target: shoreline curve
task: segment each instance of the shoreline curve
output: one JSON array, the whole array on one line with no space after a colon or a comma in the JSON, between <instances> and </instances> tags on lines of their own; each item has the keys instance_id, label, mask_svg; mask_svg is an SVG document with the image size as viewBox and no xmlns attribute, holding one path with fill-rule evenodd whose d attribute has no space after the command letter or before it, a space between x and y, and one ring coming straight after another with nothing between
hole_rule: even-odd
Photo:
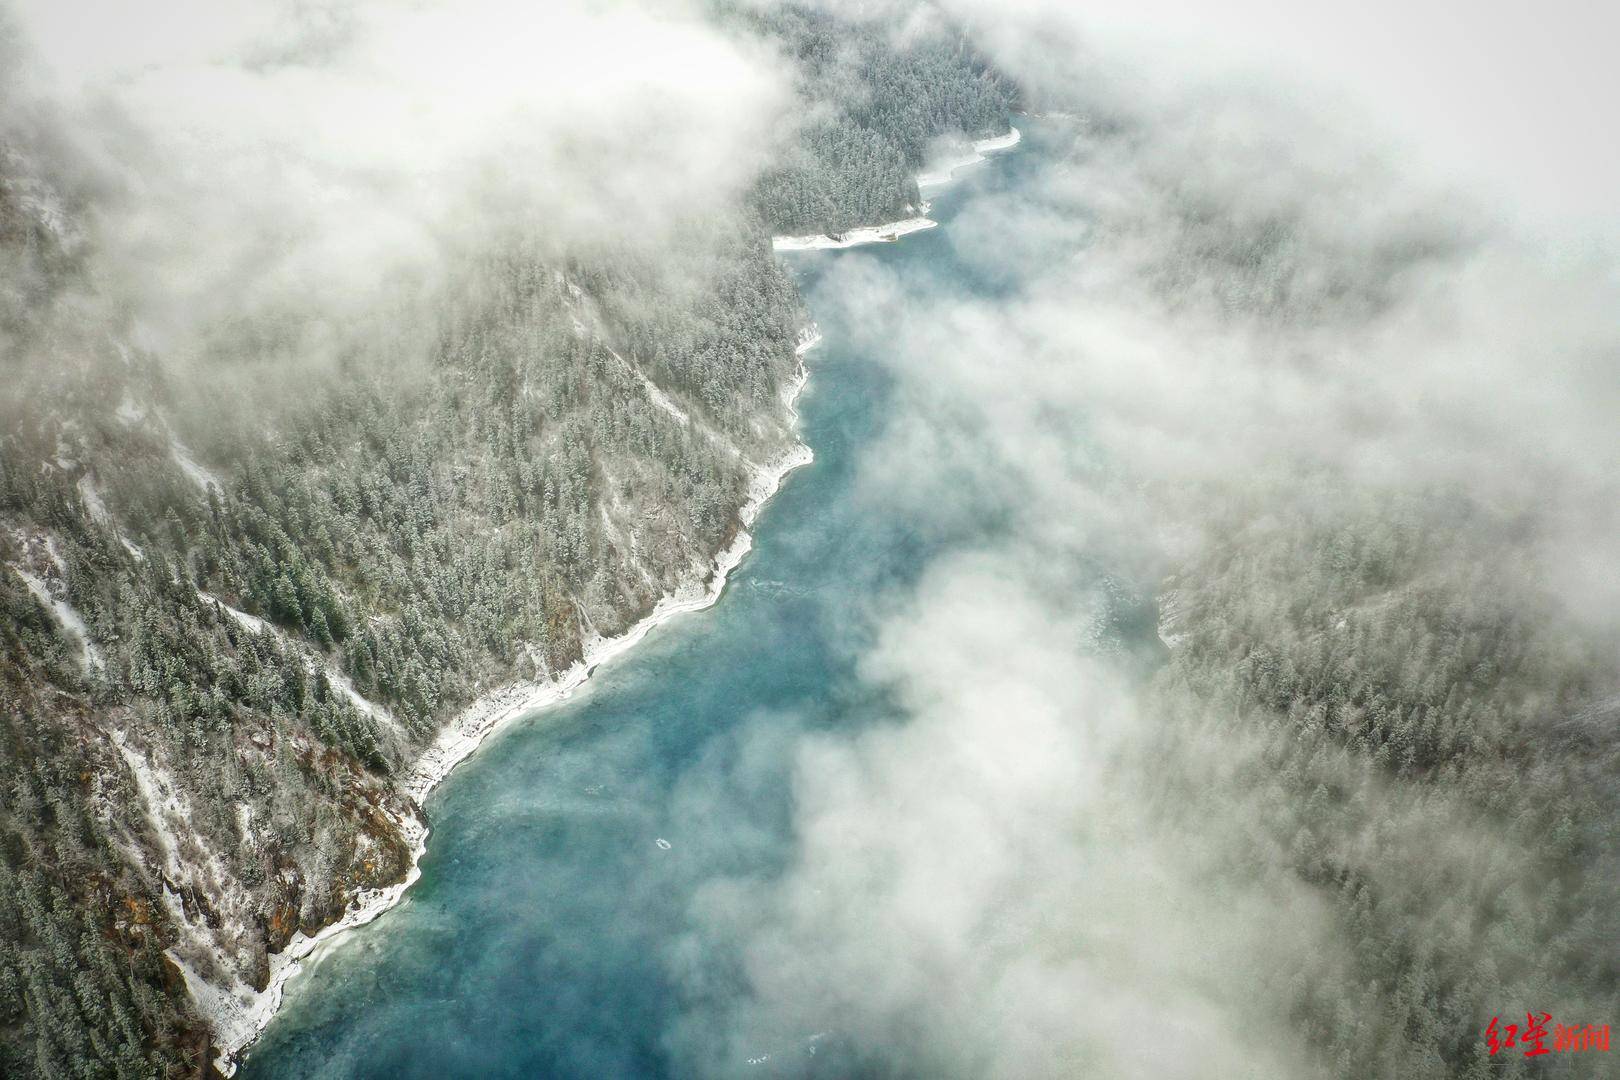
<instances>
[{"instance_id":1,"label":"shoreline curve","mask_svg":"<svg viewBox=\"0 0 1620 1080\"><path fill-rule=\"evenodd\" d=\"M404 818L389 815L411 850L406 878L390 886L357 892L341 918L308 937L299 931L282 951L269 956L270 976L263 991L254 991L242 983L226 989L209 982L176 957L170 956L184 977L193 1002L215 1028L216 1068L230 1077L279 1010L288 983L305 965L353 931L398 906L421 875L420 865L431 830L420 805L430 793L498 731L518 719L570 698L600 666L629 651L654 629L680 615L706 609L718 601L731 574L752 548L751 526L790 472L810 463L815 455L808 445L799 441L770 463L756 466L750 479L748 499L738 510L740 526L733 541L713 558L707 579L692 580L661 598L651 611L618 637L587 639L583 657L553 679L509 683L484 693L447 724L402 779L398 790L409 799L415 812ZM810 378L804 356L823 340L813 323L802 331L795 347L796 369L781 395L793 425L799 420L794 404Z\"/></svg>"}]
</instances>

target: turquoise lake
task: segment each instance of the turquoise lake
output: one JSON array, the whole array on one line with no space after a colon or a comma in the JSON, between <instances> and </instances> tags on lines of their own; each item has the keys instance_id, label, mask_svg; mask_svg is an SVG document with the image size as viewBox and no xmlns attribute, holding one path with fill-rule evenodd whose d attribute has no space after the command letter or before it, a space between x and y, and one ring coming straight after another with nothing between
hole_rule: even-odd
<instances>
[{"instance_id":1,"label":"turquoise lake","mask_svg":"<svg viewBox=\"0 0 1620 1080\"><path fill-rule=\"evenodd\" d=\"M851 496L852 485L899 407L883 358L858 352L846 319L883 320L889 314L827 295L831 267L852 260L881 260L909 290L948 288L992 293L1002 285L959 267L950 240L952 221L978 198L1006 198L1034 173L1043 152L1039 124L1021 122L1027 137L1018 149L961 172L953 185L932 191L938 227L891 244L787 255L826 340L809 355L812 377L798 407L815 463L794 473L758 519L753 550L710 610L680 617L598 672L572 700L509 724L448 778L427 801L432 831L419 880L400 906L355 932L293 981L283 1009L242 1068L245 1077L672 1077L694 1075L683 1044L702 1028L703 1011L742 979L738 958L723 942L693 939L688 918L695 892L717 878L778 874L793 850L790 742L739 738L789 716L796 731L843 730L894 721L885 693L861 680L855 663L867 641L873 598L905 593L932 560L974 537L918 526L901 507L875 507ZM905 1075L904 1062L880 1068L880 1049L853 1047L806 1015L798 1042L758 1047L760 1060L731 1063L739 1076Z\"/></svg>"}]
</instances>

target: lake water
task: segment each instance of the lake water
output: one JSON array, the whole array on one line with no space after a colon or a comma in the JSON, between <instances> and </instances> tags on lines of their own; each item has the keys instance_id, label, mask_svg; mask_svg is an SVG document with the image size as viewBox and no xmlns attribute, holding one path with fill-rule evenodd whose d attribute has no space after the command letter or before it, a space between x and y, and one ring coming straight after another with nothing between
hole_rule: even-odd
<instances>
[{"instance_id":1,"label":"lake water","mask_svg":"<svg viewBox=\"0 0 1620 1080\"><path fill-rule=\"evenodd\" d=\"M933 558L972 538L918 525L903 510L850 497L861 466L901 406L881 357L859 354L842 319L891 317L827 297L829 267L842 260L880 260L908 288L996 289L956 266L949 236L953 219L977 198L1006 198L1040 161L1042 136L1027 130L1023 147L962 172L951 186L932 192L939 227L888 245L789 255L826 340L810 355L812 378L799 406L815 464L794 473L758 521L754 548L713 608L672 622L598 673L572 701L509 725L435 791L426 804L434 828L418 882L400 906L352 935L293 981L283 1010L243 1066L246 1077L659 1077L691 1075L687 1045L707 1005L741 980L737 957L721 943L691 935L690 912L696 892L718 878L777 874L792 848L791 740L759 737L773 728L847 729L889 721L894 713L881 691L862 682L854 664L865 643L873 597L903 594ZM855 1056L806 1016L802 1039L730 1063L738 1075L846 1075L871 1071L871 1047Z\"/></svg>"}]
</instances>

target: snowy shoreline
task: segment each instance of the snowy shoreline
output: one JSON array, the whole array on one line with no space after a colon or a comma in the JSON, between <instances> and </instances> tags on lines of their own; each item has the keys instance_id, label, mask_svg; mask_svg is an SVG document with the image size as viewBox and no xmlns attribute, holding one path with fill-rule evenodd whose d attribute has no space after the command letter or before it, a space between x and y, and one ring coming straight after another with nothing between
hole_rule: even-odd
<instances>
[{"instance_id":1,"label":"snowy shoreline","mask_svg":"<svg viewBox=\"0 0 1620 1080\"><path fill-rule=\"evenodd\" d=\"M731 544L715 556L707 580L689 582L661 599L650 613L617 637L587 640L582 658L554 679L510 683L481 695L447 726L404 776L400 789L418 808L407 819L392 818L410 849L409 869L401 883L357 893L342 917L309 937L299 931L282 951L269 957L270 974L264 991L255 992L242 984L227 990L213 985L175 958L198 1009L213 1023L220 1052L215 1065L229 1077L279 1009L287 983L315 956L355 928L367 924L398 904L419 877L430 829L419 807L427 795L491 736L509 722L570 698L598 667L631 649L656 627L682 614L707 609L718 600L730 575L752 548L751 525L790 472L814 460L810 446L799 441L771 463L754 467L747 500L738 511L741 526ZM823 340L813 325L802 332L795 349L797 367L782 396L792 422L799 417L794 404L810 377L803 356Z\"/></svg>"},{"instance_id":2,"label":"snowy shoreline","mask_svg":"<svg viewBox=\"0 0 1620 1080\"><path fill-rule=\"evenodd\" d=\"M1010 127L1006 135L973 142L970 154L941 164L934 170L920 174L915 178L919 188L941 186L951 181L958 170L983 162L989 154L1013 148L1021 141L1021 133L1017 127Z\"/></svg>"},{"instance_id":3,"label":"snowy shoreline","mask_svg":"<svg viewBox=\"0 0 1620 1080\"><path fill-rule=\"evenodd\" d=\"M858 227L834 236L821 234L773 237L772 246L774 251L830 250L851 247L869 243L892 242L907 234L936 227L938 223L924 215L880 225ZM925 202L921 209L925 214L929 206Z\"/></svg>"},{"instance_id":4,"label":"snowy shoreline","mask_svg":"<svg viewBox=\"0 0 1620 1080\"><path fill-rule=\"evenodd\" d=\"M925 200L918 216L890 223L853 228L837 235L820 234L772 237L772 246L774 251L832 250L879 242L893 242L907 234L936 227L938 223L926 216L929 206ZM941 163L931 170L917 175L915 179L919 188L942 186L951 181L958 170L985 161L989 154L1013 148L1021 141L1021 133L1017 127L1010 127L1006 135L973 141L969 155Z\"/></svg>"},{"instance_id":5,"label":"snowy shoreline","mask_svg":"<svg viewBox=\"0 0 1620 1080\"><path fill-rule=\"evenodd\" d=\"M631 649L656 627L681 614L707 609L718 600L730 575L752 548L751 525L790 472L814 460L810 447L799 441L770 464L757 465L750 479L748 499L739 510L740 529L730 545L715 556L708 579L691 581L661 599L650 613L618 637L586 640L582 659L553 679L508 684L483 694L443 730L405 776L399 790L414 803L414 813L407 819L392 818L411 850L407 875L396 885L358 892L340 919L308 937L299 931L282 951L269 957L270 974L264 991L255 992L240 982L230 989L214 986L172 955L200 1012L213 1024L220 1053L214 1064L229 1077L281 1007L286 984L303 968L304 962L400 903L419 876L430 830L419 806L429 793L493 734L509 722L569 698L599 666ZM849 230L840 236L773 237L775 251L840 249L868 243L891 242L911 233L937 227L937 221L921 216L898 222ZM919 187L948 183L957 170L987 160L985 155L1017 146L1022 134L1013 126L1006 135L973 142L972 154L917 177ZM810 377L803 356L823 340L813 324L802 332L795 349L797 367L782 396L792 422L799 418L794 404Z\"/></svg>"}]
</instances>

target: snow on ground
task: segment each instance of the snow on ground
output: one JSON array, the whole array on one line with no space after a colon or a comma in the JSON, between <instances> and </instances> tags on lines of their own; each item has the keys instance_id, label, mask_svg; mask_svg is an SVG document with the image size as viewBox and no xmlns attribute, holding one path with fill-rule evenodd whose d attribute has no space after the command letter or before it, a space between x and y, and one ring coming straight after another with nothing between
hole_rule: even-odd
<instances>
[{"instance_id":1,"label":"snow on ground","mask_svg":"<svg viewBox=\"0 0 1620 1080\"><path fill-rule=\"evenodd\" d=\"M827 235L788 236L774 237L772 241L773 250L784 251L841 249L875 242L892 242L907 234L932 228L938 224L931 219L919 216L891 223L852 229L835 236Z\"/></svg>"},{"instance_id":2,"label":"snow on ground","mask_svg":"<svg viewBox=\"0 0 1620 1080\"><path fill-rule=\"evenodd\" d=\"M643 385L653 403L676 419L682 426L688 426L691 421L689 415L682 409L638 367L627 360L610 347L604 346L610 355L621 364L626 371Z\"/></svg>"},{"instance_id":3,"label":"snow on ground","mask_svg":"<svg viewBox=\"0 0 1620 1080\"><path fill-rule=\"evenodd\" d=\"M969 154L936 163L915 179L919 188L940 186L951 181L956 171L985 161L988 154L1012 148L1021 140L1021 133L1014 127L1004 136L972 142Z\"/></svg>"},{"instance_id":4,"label":"snow on ground","mask_svg":"<svg viewBox=\"0 0 1620 1080\"><path fill-rule=\"evenodd\" d=\"M210 485L223 490L223 486L216 475L196 461L184 445L176 438L171 435L170 444L172 457L187 476L202 491L206 493Z\"/></svg>"},{"instance_id":5,"label":"snow on ground","mask_svg":"<svg viewBox=\"0 0 1620 1080\"><path fill-rule=\"evenodd\" d=\"M772 238L773 251L825 250L847 248L863 244L894 241L907 234L934 227L938 223L925 216L919 216L896 222L853 229L836 235L781 236ZM958 170L986 160L986 155L1015 147L1021 139L1020 131L1014 126L1006 135L972 142L970 154L936 164L915 178L919 188L939 186L949 182ZM921 208L922 215L926 215L928 208L926 202Z\"/></svg>"},{"instance_id":6,"label":"snow on ground","mask_svg":"<svg viewBox=\"0 0 1620 1080\"><path fill-rule=\"evenodd\" d=\"M134 401L127 390L116 411L116 418L126 426L133 426L143 420L146 414L146 409Z\"/></svg>"},{"instance_id":7,"label":"snow on ground","mask_svg":"<svg viewBox=\"0 0 1620 1080\"><path fill-rule=\"evenodd\" d=\"M237 975L235 961L218 946L208 927L198 924L186 911L173 887L200 874L212 874L217 885L231 880L223 863L214 852L199 867L182 860L177 824L185 826L186 833L201 842L189 825L190 811L171 775L129 745L123 732L113 731L110 735L131 773L146 816L156 836L164 861L163 900L185 938L166 952L182 973L197 1010L212 1023L223 1052L215 1064L228 1076L235 1072L237 1052L255 1039L280 1004L283 987L305 958L322 945L390 908L420 875L417 866L428 830L417 817L392 818L412 853L407 879L391 887L359 891L345 917L311 937L297 932L285 950L269 957L270 975L265 991L257 992ZM252 915L244 890L213 887L208 892L221 900L231 936L247 941ZM205 954L229 980L225 985L200 973L192 960ZM245 833L251 826L251 809L237 807Z\"/></svg>"},{"instance_id":8,"label":"snow on ground","mask_svg":"<svg viewBox=\"0 0 1620 1080\"><path fill-rule=\"evenodd\" d=\"M77 480L77 489L89 515L94 522L104 527L113 527L112 517L88 473Z\"/></svg>"},{"instance_id":9,"label":"snow on ground","mask_svg":"<svg viewBox=\"0 0 1620 1080\"><path fill-rule=\"evenodd\" d=\"M458 764L471 754L492 732L514 718L567 698L587 679L592 670L633 647L655 627L682 613L705 609L717 600L728 576L751 548L751 538L745 527L752 525L764 503L778 490L786 474L814 459L810 448L800 442L782 454L776 461L755 467L749 486L749 498L738 514L744 526L731 546L717 555L707 581L692 580L663 598L650 614L617 638L592 637L585 644L583 659L552 678L516 683L488 692L450 723L406 775L401 788L418 802ZM802 363L784 396L789 409L809 377ZM797 352L801 355L820 341L819 332L802 334Z\"/></svg>"},{"instance_id":10,"label":"snow on ground","mask_svg":"<svg viewBox=\"0 0 1620 1080\"><path fill-rule=\"evenodd\" d=\"M801 331L795 350L797 365L793 376L782 388L781 394L783 402L789 413L790 420L796 423L798 419L798 414L795 404L808 381L809 373L803 357L824 342L818 326L813 323Z\"/></svg>"},{"instance_id":11,"label":"snow on ground","mask_svg":"<svg viewBox=\"0 0 1620 1080\"><path fill-rule=\"evenodd\" d=\"M69 635L77 640L81 651L83 667L87 673L104 668L104 661L92 640L87 626L80 614L63 598L56 596L57 589L65 590L59 579L51 582L27 569L8 563L38 600L51 612ZM47 540L47 549L60 570L60 560Z\"/></svg>"},{"instance_id":12,"label":"snow on ground","mask_svg":"<svg viewBox=\"0 0 1620 1080\"><path fill-rule=\"evenodd\" d=\"M170 951L185 978L194 1003L214 1027L220 1054L214 1064L227 1077L234 1074L243 1051L256 1040L280 1006L286 983L301 970L304 960L342 940L349 930L368 923L396 905L420 876L419 861L425 850L427 828L419 816L400 818L389 815L412 852L406 879L392 886L358 891L344 917L310 936L298 931L283 951L269 956L269 976L265 990L259 991L237 978L224 988L203 978Z\"/></svg>"},{"instance_id":13,"label":"snow on ground","mask_svg":"<svg viewBox=\"0 0 1620 1080\"><path fill-rule=\"evenodd\" d=\"M706 579L692 579L660 601L649 615L616 638L591 637L579 662L548 679L511 684L484 695L445 728L404 777L399 790L418 803L491 734L511 720L569 697L597 667L630 650L656 627L683 613L705 609L719 599L729 575L752 548L748 529L789 472L814 460L809 446L796 444L772 462L753 467L747 503L738 512L743 525L732 544L716 556ZM298 932L285 950L270 957L270 978L264 991L255 991L233 974L225 987L201 974L188 960L169 950L200 1012L212 1022L222 1051L216 1064L227 1075L233 1074L243 1050L257 1038L279 1007L285 985L309 957L396 905L418 878L429 829L418 814L393 820L411 851L407 876L397 885L359 892L342 918L310 937ZM188 820L188 814L170 778L127 744L122 732L112 736L131 773L170 875L179 881L185 870L171 819ZM859 243L889 241L938 224L924 216L901 222L851 231L842 237L776 238L776 250L849 247ZM170 437L172 458L201 491L221 482L196 460L178 438ZM14 567L69 628L77 626L88 649L90 643L76 612L52 598L43 579ZM388 711L360 696L346 676L325 664L327 679L359 708L393 725ZM685 425L692 418L641 371L619 357L644 385L652 402ZM281 633L259 618L202 592L198 593L251 632ZM91 516L105 523L111 518L88 476L80 481L80 493ZM802 360L782 395L790 414L809 376ZM199 931L188 944L212 954L222 972L233 972L233 964ZM119 407L118 418L128 425L140 422L147 412L127 398ZM800 358L821 341L820 333L810 326L800 337L794 352ZM165 899L176 912L177 925L189 925L178 899L165 889ZM140 550L125 540L125 546L138 558Z\"/></svg>"},{"instance_id":14,"label":"snow on ground","mask_svg":"<svg viewBox=\"0 0 1620 1080\"><path fill-rule=\"evenodd\" d=\"M19 199L20 208L24 215L32 216L60 239L69 240L74 236L67 218L60 205L54 198L39 194L32 194Z\"/></svg>"},{"instance_id":15,"label":"snow on ground","mask_svg":"<svg viewBox=\"0 0 1620 1080\"><path fill-rule=\"evenodd\" d=\"M801 357L820 344L823 339L818 327L813 323L800 331L794 352L796 356Z\"/></svg>"},{"instance_id":16,"label":"snow on ground","mask_svg":"<svg viewBox=\"0 0 1620 1080\"><path fill-rule=\"evenodd\" d=\"M1021 141L1021 132L1015 127L1010 127L1008 132L1004 135L976 141L973 146L978 153L990 153L1012 148Z\"/></svg>"},{"instance_id":17,"label":"snow on ground","mask_svg":"<svg viewBox=\"0 0 1620 1080\"><path fill-rule=\"evenodd\" d=\"M237 961L219 946L218 941L247 941L256 924L256 913L251 899L217 852L209 849L192 823L191 810L173 776L156 762L130 746L125 733L114 729L109 735L131 773L145 817L156 837L163 860L161 871L162 901L184 938L167 952L178 964L186 965L176 949L210 956L218 970L229 973L236 971ZM188 911L178 891L188 885L214 898L214 909L210 918ZM207 856L200 859L182 856L181 834ZM252 822L250 809L245 820Z\"/></svg>"},{"instance_id":18,"label":"snow on ground","mask_svg":"<svg viewBox=\"0 0 1620 1080\"><path fill-rule=\"evenodd\" d=\"M706 579L691 579L658 602L651 613L616 639L593 635L584 643L583 658L562 673L545 679L516 682L486 693L448 724L400 781L399 790L419 806L429 792L497 730L513 720L570 697L599 666L630 650L656 627L681 614L706 609L718 600L729 576L752 547L748 529L789 472L814 460L811 448L799 442L769 464L754 466L748 500L738 513L743 524L731 546L718 554ZM245 1049L253 1043L279 1007L286 982L300 970L303 960L396 905L420 876L419 860L425 851L428 828L420 816L394 820L412 851L407 876L399 885L359 893L342 919L308 938L300 932L283 952L270 956L270 979L263 993L241 983L223 989L210 984L185 967L181 968L198 1009L214 1024L221 1053L215 1064L229 1077ZM794 403L809 377L802 360L783 397L795 420ZM821 340L813 326L802 333L795 351L800 358ZM220 603L231 617L263 622Z\"/></svg>"},{"instance_id":19,"label":"snow on ground","mask_svg":"<svg viewBox=\"0 0 1620 1080\"><path fill-rule=\"evenodd\" d=\"M123 535L90 475L86 473L77 480L76 487L91 519L97 524L114 532L120 542L136 561L143 562L145 558L144 553L139 547Z\"/></svg>"},{"instance_id":20,"label":"snow on ground","mask_svg":"<svg viewBox=\"0 0 1620 1080\"><path fill-rule=\"evenodd\" d=\"M304 655L306 669L309 673L324 672L329 683L347 698L355 708L392 728L398 728L398 723L386 708L370 701L358 692L349 678L336 667L323 659L312 655L304 646L261 618L237 609L210 593L198 589L199 598L215 605L240 626L255 634L268 632L278 638L283 647Z\"/></svg>"},{"instance_id":21,"label":"snow on ground","mask_svg":"<svg viewBox=\"0 0 1620 1080\"><path fill-rule=\"evenodd\" d=\"M199 462L178 436L161 413L137 402L126 390L115 413L118 420L127 427L145 424L167 435L171 458L191 482L205 495L211 485L223 491L223 485L218 476ZM120 345L120 351L128 363L129 357L124 346Z\"/></svg>"},{"instance_id":22,"label":"snow on ground","mask_svg":"<svg viewBox=\"0 0 1620 1080\"><path fill-rule=\"evenodd\" d=\"M699 418L695 419L681 408L660 388L638 368L609 347L608 352L624 367L627 372L643 384L654 404L665 411L683 426L692 428L718 448L732 457L747 461L738 446L726 435L714 429ZM750 466L756 468L753 463L749 462Z\"/></svg>"},{"instance_id":23,"label":"snow on ground","mask_svg":"<svg viewBox=\"0 0 1620 1080\"><path fill-rule=\"evenodd\" d=\"M1166 648L1175 649L1188 635L1185 630L1186 616L1179 591L1174 588L1166 588L1160 595L1158 601L1159 615L1157 623L1157 635Z\"/></svg>"},{"instance_id":24,"label":"snow on ground","mask_svg":"<svg viewBox=\"0 0 1620 1080\"><path fill-rule=\"evenodd\" d=\"M664 391L643 373L638 370L637 373L653 402L660 408L672 415L676 420L684 425L689 423L689 416L673 402Z\"/></svg>"},{"instance_id":25,"label":"snow on ground","mask_svg":"<svg viewBox=\"0 0 1620 1080\"><path fill-rule=\"evenodd\" d=\"M112 731L111 738L130 771L143 806L145 815L155 834L164 857L164 872L171 880L180 881L184 869L179 856L179 843L170 823L170 815L179 816L183 821L186 816L168 776L150 765L146 759L128 745L123 731Z\"/></svg>"},{"instance_id":26,"label":"snow on ground","mask_svg":"<svg viewBox=\"0 0 1620 1080\"><path fill-rule=\"evenodd\" d=\"M57 439L54 456L54 462L57 467L65 471L73 471L77 466L77 455L81 450L81 437L76 419L63 420Z\"/></svg>"},{"instance_id":27,"label":"snow on ground","mask_svg":"<svg viewBox=\"0 0 1620 1080\"><path fill-rule=\"evenodd\" d=\"M198 598L215 605L226 615L245 629L256 634L269 630L273 633L278 633L262 619L237 609L210 593L198 589Z\"/></svg>"},{"instance_id":28,"label":"snow on ground","mask_svg":"<svg viewBox=\"0 0 1620 1080\"><path fill-rule=\"evenodd\" d=\"M182 974L189 993L200 1014L211 1022L218 1042L226 1044L247 1043L257 1034L254 1018L249 1009L242 1006L241 995L245 988L250 995L252 990L236 979L231 987L221 987L205 978L183 959L170 950L169 958ZM223 1053L215 1064L227 1077L234 1073L236 1065Z\"/></svg>"},{"instance_id":29,"label":"snow on ground","mask_svg":"<svg viewBox=\"0 0 1620 1080\"><path fill-rule=\"evenodd\" d=\"M329 683L347 698L357 710L392 728L398 729L398 723L385 707L371 701L359 693L348 676L329 663L321 664L325 670Z\"/></svg>"}]
</instances>

